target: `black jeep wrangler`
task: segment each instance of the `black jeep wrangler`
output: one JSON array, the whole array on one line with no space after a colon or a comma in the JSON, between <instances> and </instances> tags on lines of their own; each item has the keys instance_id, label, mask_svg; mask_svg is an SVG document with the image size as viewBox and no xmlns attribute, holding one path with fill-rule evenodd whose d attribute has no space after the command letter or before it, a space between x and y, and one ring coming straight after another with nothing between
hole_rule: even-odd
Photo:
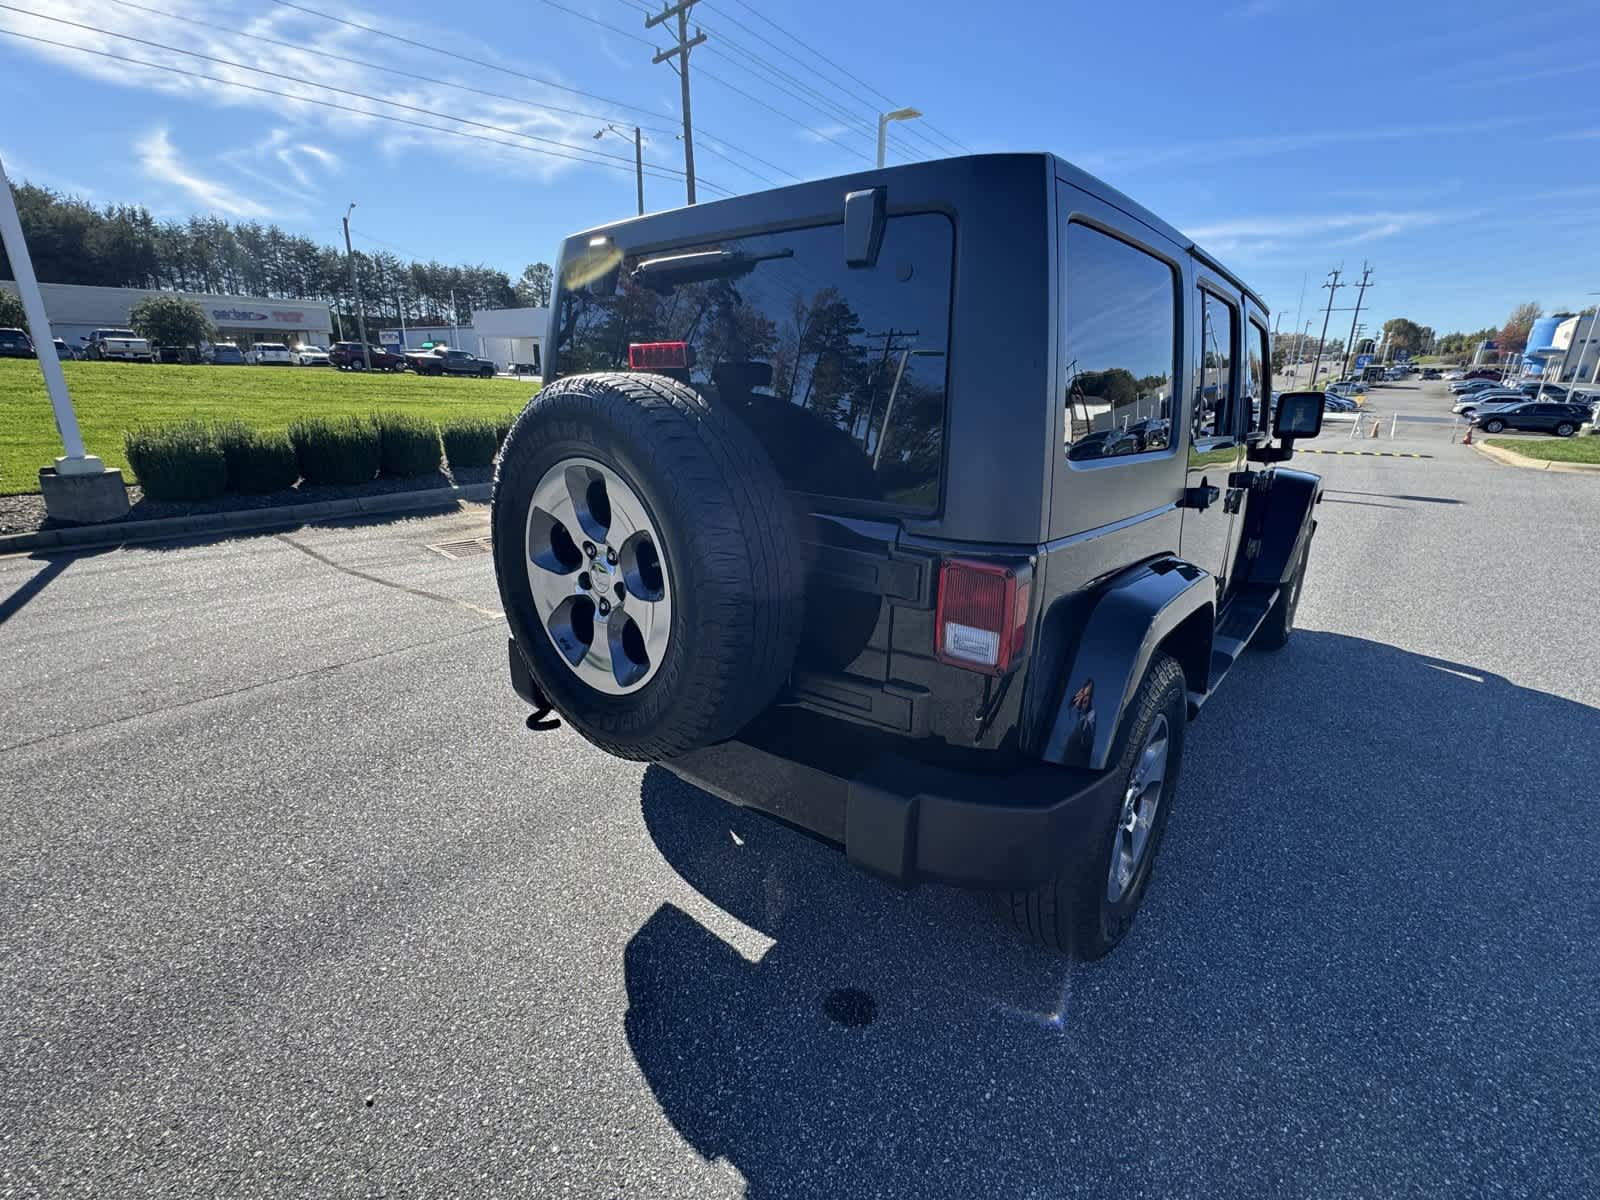
<instances>
[{"instance_id":1,"label":"black jeep wrangler","mask_svg":"<svg viewBox=\"0 0 1600 1200\"><path fill-rule=\"evenodd\" d=\"M995 891L1022 931L1050 948L1098 958L1123 937L1144 892L1180 774L1186 727L1248 643L1276 649L1290 636L1321 494L1318 477L1274 466L1321 426L1320 393L1271 394L1268 311L1241 281L1169 225L1053 155L980 156L874 171L619 222L570 237L562 250L542 389L509 432L497 470L492 515L495 566L509 626L511 680L529 704L555 710L589 740L617 756L654 761L728 801L757 808L839 845L858 866L903 886L928 878Z\"/></svg>"}]
</instances>

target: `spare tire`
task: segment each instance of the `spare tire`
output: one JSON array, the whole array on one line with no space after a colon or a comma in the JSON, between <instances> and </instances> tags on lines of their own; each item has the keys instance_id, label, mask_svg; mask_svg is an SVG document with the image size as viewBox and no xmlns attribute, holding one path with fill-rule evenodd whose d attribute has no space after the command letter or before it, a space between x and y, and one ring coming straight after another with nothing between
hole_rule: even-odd
<instances>
[{"instance_id":1,"label":"spare tire","mask_svg":"<svg viewBox=\"0 0 1600 1200\"><path fill-rule=\"evenodd\" d=\"M568 376L547 386L529 404L507 435L496 472L492 506L494 562L505 615L534 679L557 711L587 739L612 754L643 761L666 758L730 737L772 701L792 665L803 620L803 566L795 519L775 467L756 438L735 415L675 380L645 373Z\"/></svg>"}]
</instances>

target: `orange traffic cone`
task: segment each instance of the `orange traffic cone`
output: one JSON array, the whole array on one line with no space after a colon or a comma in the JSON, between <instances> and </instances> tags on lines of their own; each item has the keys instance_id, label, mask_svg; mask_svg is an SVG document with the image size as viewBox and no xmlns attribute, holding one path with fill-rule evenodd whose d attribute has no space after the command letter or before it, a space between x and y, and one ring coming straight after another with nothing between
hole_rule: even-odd
<instances>
[{"instance_id":1,"label":"orange traffic cone","mask_svg":"<svg viewBox=\"0 0 1600 1200\"><path fill-rule=\"evenodd\" d=\"M1472 425L1469 424L1466 428L1466 432L1462 444L1465 445L1472 445Z\"/></svg>"}]
</instances>

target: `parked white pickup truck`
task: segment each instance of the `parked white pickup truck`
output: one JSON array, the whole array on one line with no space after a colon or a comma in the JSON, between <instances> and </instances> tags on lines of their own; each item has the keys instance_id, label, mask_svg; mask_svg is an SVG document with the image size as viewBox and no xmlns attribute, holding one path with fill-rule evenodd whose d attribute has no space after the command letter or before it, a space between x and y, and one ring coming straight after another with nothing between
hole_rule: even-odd
<instances>
[{"instance_id":1,"label":"parked white pickup truck","mask_svg":"<svg viewBox=\"0 0 1600 1200\"><path fill-rule=\"evenodd\" d=\"M149 341L126 329L96 329L85 338L85 358L92 360L111 360L153 362L154 356Z\"/></svg>"}]
</instances>

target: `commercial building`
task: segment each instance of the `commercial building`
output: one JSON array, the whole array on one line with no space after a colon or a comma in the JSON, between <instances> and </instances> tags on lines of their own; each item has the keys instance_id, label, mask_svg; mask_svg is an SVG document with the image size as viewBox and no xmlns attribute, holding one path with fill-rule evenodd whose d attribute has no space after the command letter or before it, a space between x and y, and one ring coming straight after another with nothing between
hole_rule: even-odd
<instances>
[{"instance_id":1,"label":"commercial building","mask_svg":"<svg viewBox=\"0 0 1600 1200\"><path fill-rule=\"evenodd\" d=\"M548 306L506 309L474 310L470 324L455 326L408 326L403 330L391 327L378 330L374 337L384 345L421 349L424 342L445 344L493 361L503 370L519 366L534 374L542 369L544 346L550 314Z\"/></svg>"},{"instance_id":2,"label":"commercial building","mask_svg":"<svg viewBox=\"0 0 1600 1200\"><path fill-rule=\"evenodd\" d=\"M198 303L217 329L215 341L236 341L245 349L259 341L278 341L293 345L306 343L326 346L331 338L329 306L322 302L204 294L79 285L42 283L39 287L54 336L75 347L93 329L129 327L131 309L146 297L175 294ZM16 283L0 280L0 287L16 293Z\"/></svg>"}]
</instances>

